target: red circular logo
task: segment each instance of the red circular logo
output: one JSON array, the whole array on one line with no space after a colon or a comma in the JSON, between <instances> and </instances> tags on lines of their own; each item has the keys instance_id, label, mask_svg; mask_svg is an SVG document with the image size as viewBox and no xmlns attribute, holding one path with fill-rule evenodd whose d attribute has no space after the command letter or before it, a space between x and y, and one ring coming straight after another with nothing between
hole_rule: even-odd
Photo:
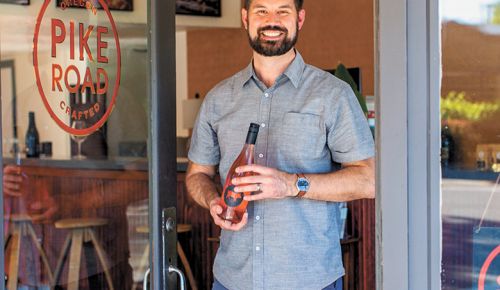
<instances>
[{"instance_id":1,"label":"red circular logo","mask_svg":"<svg viewBox=\"0 0 500 290\"><path fill-rule=\"evenodd\" d=\"M47 9L52 0L45 0L37 17L34 35L33 58L37 87L44 104L53 120L65 131L74 135L89 135L105 124L113 109L119 90L121 71L121 53L118 35L115 23L107 5L104 0L97 0L103 10L98 10L90 0L60 0L60 6L51 10L48 16ZM56 16L62 13L66 13L66 9L76 6L86 10L70 9L74 11L85 11L95 17L92 24L86 24L81 21L69 19L62 20ZM71 95L80 96L85 93L96 96L93 100L87 96L84 103L72 108ZM110 64L110 58L107 54L110 50L109 45L114 43L113 60L117 65ZM102 24L103 21L97 21L97 16L100 12L105 14L109 25ZM108 104L96 101L97 96L111 96ZM84 120L86 125L82 128L71 126L77 120ZM110 29L113 37L109 42Z\"/></svg>"},{"instance_id":2,"label":"red circular logo","mask_svg":"<svg viewBox=\"0 0 500 290\"><path fill-rule=\"evenodd\" d=\"M480 270L479 277L478 290L485 290L486 277L487 277L488 270L494 260L500 253L500 245L499 245L489 254ZM500 284L498 277L496 282Z\"/></svg>"}]
</instances>

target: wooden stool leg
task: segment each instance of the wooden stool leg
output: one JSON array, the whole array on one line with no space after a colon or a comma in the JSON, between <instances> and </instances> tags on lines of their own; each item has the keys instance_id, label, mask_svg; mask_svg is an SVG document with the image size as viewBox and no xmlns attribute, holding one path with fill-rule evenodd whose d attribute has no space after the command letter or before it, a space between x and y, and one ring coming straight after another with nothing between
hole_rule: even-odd
<instances>
[{"instance_id":1,"label":"wooden stool leg","mask_svg":"<svg viewBox=\"0 0 500 290\"><path fill-rule=\"evenodd\" d=\"M11 239L12 247L10 256L9 267L8 281L7 290L17 290L18 276L19 257L20 253L21 237L21 228L17 223L12 226L15 227L13 231Z\"/></svg>"},{"instance_id":2,"label":"wooden stool leg","mask_svg":"<svg viewBox=\"0 0 500 290\"><path fill-rule=\"evenodd\" d=\"M146 268L148 268L149 262L149 250L150 248L149 241L148 241L140 261L139 266L138 272L141 273L145 272ZM134 282L133 285L132 290L138 289L137 288L137 283Z\"/></svg>"},{"instance_id":3,"label":"wooden stool leg","mask_svg":"<svg viewBox=\"0 0 500 290\"><path fill-rule=\"evenodd\" d=\"M90 236L96 250L99 259L103 267L105 276L107 281L110 288L110 290L114 290L113 284L112 283L111 275L109 271L107 260L107 258L105 254L103 249L101 248L100 244L96 238L94 233L92 229L86 229L86 230Z\"/></svg>"},{"instance_id":4,"label":"wooden stool leg","mask_svg":"<svg viewBox=\"0 0 500 290\"><path fill-rule=\"evenodd\" d=\"M4 251L6 251L9 244L11 240L12 234L9 232L7 235L6 239L5 237Z\"/></svg>"},{"instance_id":5,"label":"wooden stool leg","mask_svg":"<svg viewBox=\"0 0 500 290\"><path fill-rule=\"evenodd\" d=\"M68 290L78 290L79 282L79 276L81 260L81 255L83 243L83 229L72 229L72 238L70 256L69 264L68 285Z\"/></svg>"},{"instance_id":6,"label":"wooden stool leg","mask_svg":"<svg viewBox=\"0 0 500 290\"><path fill-rule=\"evenodd\" d=\"M56 286L58 281L65 261L69 250L69 248L71 241L71 234L70 232L67 236L62 248L61 254L59 259L55 270L51 288L52 290Z\"/></svg>"},{"instance_id":7,"label":"wooden stool leg","mask_svg":"<svg viewBox=\"0 0 500 290\"><path fill-rule=\"evenodd\" d=\"M180 258L186 272L186 275L188 279L190 286L191 284L191 289L196 290L197 290L196 282L193 275L192 271L186 256L179 242L177 242L177 248L178 254Z\"/></svg>"},{"instance_id":8,"label":"wooden stool leg","mask_svg":"<svg viewBox=\"0 0 500 290\"><path fill-rule=\"evenodd\" d=\"M31 236L32 240L41 256L43 262L47 270L47 271L49 278L49 284L52 284L53 278L53 276L51 268L47 258L46 254L41 245L38 241L37 237L32 225L31 224L27 224L27 226L28 234Z\"/></svg>"}]
</instances>

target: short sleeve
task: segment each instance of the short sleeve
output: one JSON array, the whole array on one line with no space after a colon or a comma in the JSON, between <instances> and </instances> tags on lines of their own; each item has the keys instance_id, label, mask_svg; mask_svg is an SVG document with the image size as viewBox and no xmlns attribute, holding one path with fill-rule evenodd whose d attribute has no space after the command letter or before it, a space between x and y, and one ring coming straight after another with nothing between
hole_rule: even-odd
<instances>
[{"instance_id":1,"label":"short sleeve","mask_svg":"<svg viewBox=\"0 0 500 290\"><path fill-rule=\"evenodd\" d=\"M215 165L219 164L220 158L220 150L216 133L213 129L211 122L213 114L211 98L207 95L202 104L193 129L188 157L193 162L202 165Z\"/></svg>"},{"instance_id":2,"label":"short sleeve","mask_svg":"<svg viewBox=\"0 0 500 290\"><path fill-rule=\"evenodd\" d=\"M374 156L374 141L366 118L362 110L354 93L351 88L347 86L340 91L340 95L335 98L335 104L331 107L335 108L330 116L330 123L327 127L327 138L328 146L332 155L332 159L336 162L341 163L360 161Z\"/></svg>"}]
</instances>

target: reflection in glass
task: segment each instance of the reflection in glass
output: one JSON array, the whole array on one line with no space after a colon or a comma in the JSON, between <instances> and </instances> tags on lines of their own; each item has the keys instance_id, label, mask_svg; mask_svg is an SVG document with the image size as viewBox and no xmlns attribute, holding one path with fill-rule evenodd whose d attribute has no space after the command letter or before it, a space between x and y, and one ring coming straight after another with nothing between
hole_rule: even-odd
<instances>
[{"instance_id":1,"label":"reflection in glass","mask_svg":"<svg viewBox=\"0 0 500 290\"><path fill-rule=\"evenodd\" d=\"M92 227L95 237L107 258L107 269L103 269L96 252L90 243L83 243L78 275L78 289L92 290L109 289L105 273L109 272L114 289L132 289L134 285L142 285L141 260L149 236L136 231L138 227L148 225L148 160L140 157L125 157L118 149L122 143L147 144L148 124L148 85L147 30L146 19L132 11L127 14L113 14L121 44L121 80L118 97L108 122L96 132L88 136L70 136L57 125L45 107L39 93L33 67L33 40L37 14L44 1L32 1L32 5L24 7L0 4L0 60L9 62L16 71L12 74L2 66L0 78L4 163L3 174L13 181L3 186L4 224L4 237L12 237L5 251L4 260L5 272L12 287L6 289L50 289L55 271L61 259L66 239L73 230L64 227L70 226L67 220L94 222ZM74 64L82 73L89 66L94 78L95 63L89 58L85 47L84 60L79 59L78 29L81 22L86 28L90 25L109 25L102 9L95 15L85 9L69 8L60 12L52 0L46 11L50 17L59 19L66 25L67 41L57 44L57 58L51 58L51 43L50 22L43 22L39 41L46 50L41 49L39 63L42 77L51 78L53 62L65 69ZM26 159L23 151L12 150L14 137L13 115L27 116L29 111L35 111L40 141L52 143L52 156L43 159L35 158ZM88 110L91 104L99 103L99 112L87 119L94 123L109 106L111 95L95 94L80 90L72 96L65 91L60 93L52 105L68 125L73 117L68 109L80 111ZM110 45L100 51L111 61L104 66L111 81L116 51L111 33L104 33L101 39ZM55 289L68 289L71 282L68 273L71 257L67 256ZM75 22L75 59L70 58L70 22ZM97 58L95 30L87 42L90 54ZM16 119L18 132L25 132L29 126L26 117ZM18 239L14 234L20 223L27 234ZM75 86L78 81L73 71L68 76L68 85ZM87 128L89 123L76 121L71 123L75 129ZM19 134L17 144L25 144L25 134ZM38 247L46 254L48 267ZM65 90L64 71L60 83ZM82 240L87 241L90 237L85 233ZM81 73L80 85L86 80ZM19 106L12 106L14 98ZM50 80L48 89L52 89Z\"/></svg>"},{"instance_id":2,"label":"reflection in glass","mask_svg":"<svg viewBox=\"0 0 500 290\"><path fill-rule=\"evenodd\" d=\"M488 262L488 257L500 243L500 194L498 190L499 173L496 169L497 160L496 156L500 153L500 56L498 48L500 44L500 0L441 0L442 58L441 115L442 126L441 131L442 142L441 155L443 177L442 182L442 286L442 290L469 289L500 289L499 271L500 256Z\"/></svg>"}]
</instances>

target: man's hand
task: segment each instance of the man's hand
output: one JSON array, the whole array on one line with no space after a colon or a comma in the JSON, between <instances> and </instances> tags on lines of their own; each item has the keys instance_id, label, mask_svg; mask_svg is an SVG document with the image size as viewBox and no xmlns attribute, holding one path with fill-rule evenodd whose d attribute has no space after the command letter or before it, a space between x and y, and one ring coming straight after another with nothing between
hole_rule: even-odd
<instances>
[{"instance_id":1,"label":"man's hand","mask_svg":"<svg viewBox=\"0 0 500 290\"><path fill-rule=\"evenodd\" d=\"M212 216L215 224L219 226L224 230L237 231L241 230L247 223L248 219L248 214L246 211L244 215L243 215L242 219L239 223L235 224L234 224L229 221L224 220L219 217L218 215L222 213L223 209L219 204L220 200L220 197L216 197L210 201L210 207L209 209Z\"/></svg>"},{"instance_id":2,"label":"man's hand","mask_svg":"<svg viewBox=\"0 0 500 290\"><path fill-rule=\"evenodd\" d=\"M21 187L22 182L21 169L20 167L12 165L6 165L3 170L3 194L9 196L18 197L22 196Z\"/></svg>"},{"instance_id":3,"label":"man's hand","mask_svg":"<svg viewBox=\"0 0 500 290\"><path fill-rule=\"evenodd\" d=\"M266 199L282 199L288 197L297 196L298 190L295 186L296 179L296 175L280 171L276 169L254 164L237 167L236 172L238 173L253 172L259 174L257 175L234 178L231 182L236 185L235 190L237 192L255 192L256 194L244 196L244 200L251 201Z\"/></svg>"},{"instance_id":4,"label":"man's hand","mask_svg":"<svg viewBox=\"0 0 500 290\"><path fill-rule=\"evenodd\" d=\"M32 221L35 223L52 223L56 219L58 212L59 208L55 200L50 196L48 195L40 201L37 201L30 204L29 212L32 217Z\"/></svg>"},{"instance_id":5,"label":"man's hand","mask_svg":"<svg viewBox=\"0 0 500 290\"><path fill-rule=\"evenodd\" d=\"M23 180L20 166L8 165L3 168L3 193L5 196L9 196L17 198L23 198L27 204L26 203L26 208L22 209L24 213L30 215L34 223L51 223L55 218L59 208L53 197L47 192L39 192L38 197L32 197L33 191L28 196L27 192L23 192L22 186ZM37 190L43 190L42 188Z\"/></svg>"}]
</instances>

